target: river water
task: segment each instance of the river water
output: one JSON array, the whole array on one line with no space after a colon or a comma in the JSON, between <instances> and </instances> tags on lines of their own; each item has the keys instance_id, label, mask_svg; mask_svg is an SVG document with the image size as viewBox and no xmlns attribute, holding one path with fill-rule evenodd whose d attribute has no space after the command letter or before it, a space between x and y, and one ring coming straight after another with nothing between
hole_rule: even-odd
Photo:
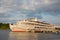
<instances>
[{"instance_id":1,"label":"river water","mask_svg":"<svg viewBox=\"0 0 60 40\"><path fill-rule=\"evenodd\" d=\"M25 32L12 32L9 30L0 30L0 40L60 40L60 34L52 33L37 33Z\"/></svg>"}]
</instances>

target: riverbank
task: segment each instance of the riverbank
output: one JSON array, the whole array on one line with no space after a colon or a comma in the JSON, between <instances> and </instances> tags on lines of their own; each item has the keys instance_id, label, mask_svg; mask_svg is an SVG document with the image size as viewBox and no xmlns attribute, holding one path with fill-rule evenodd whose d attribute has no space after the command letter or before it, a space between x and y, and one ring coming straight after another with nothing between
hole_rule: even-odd
<instances>
[{"instance_id":1,"label":"riverbank","mask_svg":"<svg viewBox=\"0 0 60 40\"><path fill-rule=\"evenodd\" d=\"M7 24L4 23L0 23L0 30L6 30L10 29L9 26L8 22Z\"/></svg>"}]
</instances>

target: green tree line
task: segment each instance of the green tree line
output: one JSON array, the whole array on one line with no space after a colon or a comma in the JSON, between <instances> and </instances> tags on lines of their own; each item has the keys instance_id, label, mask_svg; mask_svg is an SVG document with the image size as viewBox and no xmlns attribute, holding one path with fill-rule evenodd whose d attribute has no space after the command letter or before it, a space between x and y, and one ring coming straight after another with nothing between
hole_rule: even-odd
<instances>
[{"instance_id":1,"label":"green tree line","mask_svg":"<svg viewBox=\"0 0 60 40\"><path fill-rule=\"evenodd\" d=\"M0 23L0 29L10 29L9 26L9 24Z\"/></svg>"}]
</instances>

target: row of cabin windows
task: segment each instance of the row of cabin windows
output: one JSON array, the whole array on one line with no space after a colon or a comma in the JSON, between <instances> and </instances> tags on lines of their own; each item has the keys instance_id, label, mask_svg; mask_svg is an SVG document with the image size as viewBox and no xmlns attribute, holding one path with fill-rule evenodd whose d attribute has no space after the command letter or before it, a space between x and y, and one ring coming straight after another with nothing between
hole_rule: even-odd
<instances>
[{"instance_id":1,"label":"row of cabin windows","mask_svg":"<svg viewBox=\"0 0 60 40\"><path fill-rule=\"evenodd\" d=\"M43 28L46 29L53 29L51 28ZM40 27L34 27L37 28L42 28Z\"/></svg>"}]
</instances>

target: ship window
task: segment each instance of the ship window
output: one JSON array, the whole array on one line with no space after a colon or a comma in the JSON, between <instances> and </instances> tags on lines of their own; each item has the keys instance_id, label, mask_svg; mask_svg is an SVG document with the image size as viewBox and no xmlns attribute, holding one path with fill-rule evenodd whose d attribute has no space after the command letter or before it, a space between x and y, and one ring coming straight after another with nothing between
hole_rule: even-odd
<instances>
[{"instance_id":1,"label":"ship window","mask_svg":"<svg viewBox=\"0 0 60 40\"><path fill-rule=\"evenodd\" d=\"M38 28L40 27L36 27L34 28Z\"/></svg>"},{"instance_id":2,"label":"ship window","mask_svg":"<svg viewBox=\"0 0 60 40\"><path fill-rule=\"evenodd\" d=\"M11 25L13 25L12 23Z\"/></svg>"}]
</instances>

